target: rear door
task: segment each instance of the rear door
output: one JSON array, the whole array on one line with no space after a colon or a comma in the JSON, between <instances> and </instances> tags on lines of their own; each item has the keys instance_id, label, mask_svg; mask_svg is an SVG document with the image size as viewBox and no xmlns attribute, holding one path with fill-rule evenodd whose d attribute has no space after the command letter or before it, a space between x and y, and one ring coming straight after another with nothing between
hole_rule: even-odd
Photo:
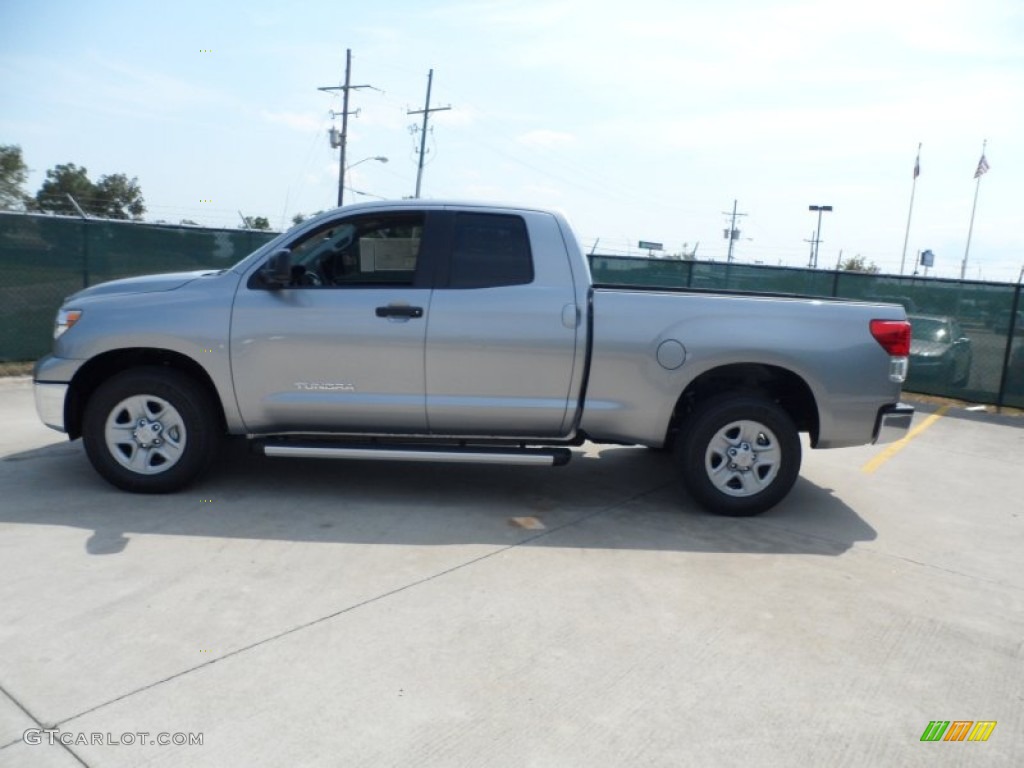
<instances>
[{"instance_id":1,"label":"rear door","mask_svg":"<svg viewBox=\"0 0 1024 768\"><path fill-rule=\"evenodd\" d=\"M559 436L569 431L572 411L569 407L578 341L583 339L582 308L576 306L573 277L561 233L554 217L539 212L500 213L485 210L449 212L445 224L447 261L441 259L427 330L426 349L427 420L433 434L515 436Z\"/></svg>"},{"instance_id":2,"label":"rear door","mask_svg":"<svg viewBox=\"0 0 1024 768\"><path fill-rule=\"evenodd\" d=\"M293 280L289 287L271 291L256 271L238 289L233 309L231 335L232 374L239 408L248 429L253 432L324 431L426 433L424 354L426 325L430 310L430 213L413 210L341 215L291 241Z\"/></svg>"}]
</instances>

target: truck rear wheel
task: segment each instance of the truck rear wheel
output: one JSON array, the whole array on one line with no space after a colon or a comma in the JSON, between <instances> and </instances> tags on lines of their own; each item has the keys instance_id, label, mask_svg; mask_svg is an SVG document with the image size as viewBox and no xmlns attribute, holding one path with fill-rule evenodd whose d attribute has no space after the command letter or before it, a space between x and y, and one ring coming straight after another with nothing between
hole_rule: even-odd
<instances>
[{"instance_id":1,"label":"truck rear wheel","mask_svg":"<svg viewBox=\"0 0 1024 768\"><path fill-rule=\"evenodd\" d=\"M729 516L753 516L770 509L787 495L798 476L801 460L801 446L797 430L790 417L781 407L764 397L732 394L716 397L700 404L683 426L677 446L677 456L684 484L694 499L704 508L714 513Z\"/></svg>"},{"instance_id":2,"label":"truck rear wheel","mask_svg":"<svg viewBox=\"0 0 1024 768\"><path fill-rule=\"evenodd\" d=\"M167 493L181 489L199 477L208 467L214 455L219 435L218 420L209 395L199 384L181 372L166 368L148 367L121 372L100 386L86 404L82 432L87 456L97 472L113 485L127 491L143 493Z\"/></svg>"}]
</instances>

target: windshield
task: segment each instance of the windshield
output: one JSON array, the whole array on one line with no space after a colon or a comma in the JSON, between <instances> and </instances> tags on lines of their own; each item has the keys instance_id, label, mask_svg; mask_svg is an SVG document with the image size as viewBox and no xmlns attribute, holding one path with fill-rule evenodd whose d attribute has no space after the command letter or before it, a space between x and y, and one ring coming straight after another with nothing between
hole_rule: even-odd
<instances>
[{"instance_id":1,"label":"windshield","mask_svg":"<svg viewBox=\"0 0 1024 768\"><path fill-rule=\"evenodd\" d=\"M912 338L923 341L942 342L950 342L950 337L949 325L946 321L932 318L911 318L912 330Z\"/></svg>"}]
</instances>

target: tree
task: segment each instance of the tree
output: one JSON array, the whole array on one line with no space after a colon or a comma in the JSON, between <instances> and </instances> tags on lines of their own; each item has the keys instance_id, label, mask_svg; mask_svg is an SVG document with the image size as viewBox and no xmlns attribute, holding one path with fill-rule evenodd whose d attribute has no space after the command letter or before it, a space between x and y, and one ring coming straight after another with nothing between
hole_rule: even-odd
<instances>
[{"instance_id":1,"label":"tree","mask_svg":"<svg viewBox=\"0 0 1024 768\"><path fill-rule=\"evenodd\" d=\"M307 218L311 218L316 216L324 212L323 210L319 210L308 216L300 212L295 214L292 218L292 224L297 226L307 220Z\"/></svg>"},{"instance_id":2,"label":"tree","mask_svg":"<svg viewBox=\"0 0 1024 768\"><path fill-rule=\"evenodd\" d=\"M136 176L130 179L124 174L103 175L95 186L97 199L96 208L100 215L115 219L140 219L145 211L144 201Z\"/></svg>"},{"instance_id":3,"label":"tree","mask_svg":"<svg viewBox=\"0 0 1024 768\"><path fill-rule=\"evenodd\" d=\"M17 210L23 208L28 198L22 188L26 181L28 168L24 162L20 145L0 145L0 210Z\"/></svg>"},{"instance_id":4,"label":"tree","mask_svg":"<svg viewBox=\"0 0 1024 768\"><path fill-rule=\"evenodd\" d=\"M41 210L64 214L76 214L76 209L68 198L69 194L85 208L87 204L91 205L96 186L88 179L86 168L67 163L58 165L46 172L46 178L35 196L36 204Z\"/></svg>"},{"instance_id":5,"label":"tree","mask_svg":"<svg viewBox=\"0 0 1024 768\"><path fill-rule=\"evenodd\" d=\"M843 271L858 272L872 274L877 274L880 268L873 262L868 262L863 256L859 255L850 257L842 261L839 268Z\"/></svg>"},{"instance_id":6,"label":"tree","mask_svg":"<svg viewBox=\"0 0 1024 768\"><path fill-rule=\"evenodd\" d=\"M36 203L41 210L67 214L78 213L68 196L73 197L86 213L99 217L117 219L140 218L146 209L137 178L129 178L124 174L104 175L96 184L89 179L86 168L69 163L58 165L47 171L46 178L36 195Z\"/></svg>"},{"instance_id":7,"label":"tree","mask_svg":"<svg viewBox=\"0 0 1024 768\"><path fill-rule=\"evenodd\" d=\"M250 216L245 216L244 219L245 224L244 228L253 230L264 231L270 231L270 223L265 217L259 216L254 217Z\"/></svg>"}]
</instances>

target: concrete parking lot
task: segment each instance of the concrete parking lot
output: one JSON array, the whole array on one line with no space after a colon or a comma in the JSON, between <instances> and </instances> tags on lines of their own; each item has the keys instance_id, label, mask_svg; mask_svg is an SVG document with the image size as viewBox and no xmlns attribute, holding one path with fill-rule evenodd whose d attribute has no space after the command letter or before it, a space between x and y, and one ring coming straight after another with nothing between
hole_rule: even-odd
<instances>
[{"instance_id":1,"label":"concrete parking lot","mask_svg":"<svg viewBox=\"0 0 1024 768\"><path fill-rule=\"evenodd\" d=\"M203 483L177 496L143 497L117 492L93 473L80 446L36 422L28 379L0 379L0 765L5 766L733 766L849 766L1022 765L1024 755L1024 419L929 408L914 420L922 430L903 444L805 454L804 472L789 500L760 518L733 520L703 514L676 486L669 458L638 448L588 446L564 469L266 460L234 444ZM987 742L920 741L926 727L933 721L996 721Z\"/></svg>"}]
</instances>

